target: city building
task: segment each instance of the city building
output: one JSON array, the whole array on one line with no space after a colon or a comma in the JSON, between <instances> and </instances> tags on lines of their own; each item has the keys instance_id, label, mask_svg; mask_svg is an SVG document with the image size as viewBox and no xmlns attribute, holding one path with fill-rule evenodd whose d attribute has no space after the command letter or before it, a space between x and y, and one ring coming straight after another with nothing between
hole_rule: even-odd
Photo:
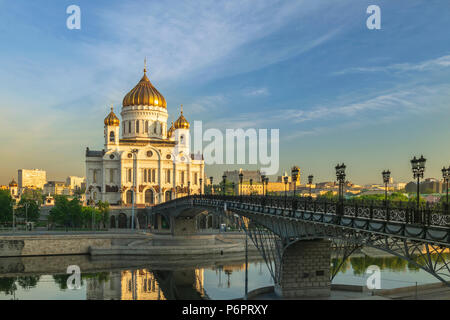
<instances>
[{"instance_id":1,"label":"city building","mask_svg":"<svg viewBox=\"0 0 450 320\"><path fill-rule=\"evenodd\" d=\"M96 201L100 200L107 201L113 205L152 205L184 195L200 193L200 177L205 181L204 172L204 162L201 154L190 154L190 125L184 116L181 106L181 113L177 120L168 129L167 120L169 115L165 98L152 84L147 76L147 71L144 67L144 75L136 86L124 97L121 111L122 125L111 107L111 111L104 120L104 149L97 151L86 149L86 199Z\"/></svg>"},{"instance_id":2,"label":"city building","mask_svg":"<svg viewBox=\"0 0 450 320\"><path fill-rule=\"evenodd\" d=\"M68 176L66 180L66 186L68 186L72 192L76 190L83 190L83 188L85 188L86 177Z\"/></svg>"},{"instance_id":3,"label":"city building","mask_svg":"<svg viewBox=\"0 0 450 320\"><path fill-rule=\"evenodd\" d=\"M46 171L38 169L19 169L18 172L18 183L19 193L21 193L24 188L28 187L34 189L43 189L44 186L47 182Z\"/></svg>"},{"instance_id":4,"label":"city building","mask_svg":"<svg viewBox=\"0 0 450 320\"><path fill-rule=\"evenodd\" d=\"M444 189L443 182L433 178L428 178L420 182L420 184L419 189L420 193L428 194L437 193L442 193ZM416 193L417 191L417 183L415 182L409 182L405 187L405 191L409 193Z\"/></svg>"},{"instance_id":5,"label":"city building","mask_svg":"<svg viewBox=\"0 0 450 320\"><path fill-rule=\"evenodd\" d=\"M17 182L13 178L11 182L9 184L9 188L11 196L12 197L16 199L19 198L19 191Z\"/></svg>"},{"instance_id":6,"label":"city building","mask_svg":"<svg viewBox=\"0 0 450 320\"><path fill-rule=\"evenodd\" d=\"M43 194L48 195L66 195L68 196L73 194L72 190L65 182L61 181L49 181L44 185L43 190Z\"/></svg>"},{"instance_id":7,"label":"city building","mask_svg":"<svg viewBox=\"0 0 450 320\"><path fill-rule=\"evenodd\" d=\"M241 169L237 170L231 171L226 171L223 173L226 177L227 182L235 183L235 185L240 183L239 174L242 173L243 175L243 182L249 182L251 178L253 183L257 183L261 182L261 174L260 170L246 170Z\"/></svg>"}]
</instances>

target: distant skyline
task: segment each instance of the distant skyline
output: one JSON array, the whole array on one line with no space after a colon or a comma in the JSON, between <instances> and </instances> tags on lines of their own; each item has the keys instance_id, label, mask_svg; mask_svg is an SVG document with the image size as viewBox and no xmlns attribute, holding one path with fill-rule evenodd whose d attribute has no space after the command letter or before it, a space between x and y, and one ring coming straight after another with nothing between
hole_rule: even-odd
<instances>
[{"instance_id":1,"label":"distant skyline","mask_svg":"<svg viewBox=\"0 0 450 320\"><path fill-rule=\"evenodd\" d=\"M395 180L406 182L413 180L409 160L422 154L428 159L424 176L441 179L441 167L450 165L450 149L447 144L450 136L450 36L448 25L450 2L417 0L387 1L370 0L260 1L104 1L0 0L0 108L2 115L0 119L0 184L8 184L19 168L47 170L47 180L64 180L68 175L85 176L85 147L103 149L103 121L112 103L118 115L124 96L142 77L143 61L147 57L150 80L166 98L171 121L177 118L181 103L188 121L201 120L206 128L280 128L280 175L294 164L300 166L304 178L312 173L317 181L335 181L334 165L345 162L348 180L358 184L381 183L381 171L389 168ZM81 7L81 30L66 29L66 8L73 3ZM367 7L373 3L381 7L381 30L367 30ZM258 166L206 166L206 174L219 179L223 171L243 168L255 170Z\"/></svg>"}]
</instances>

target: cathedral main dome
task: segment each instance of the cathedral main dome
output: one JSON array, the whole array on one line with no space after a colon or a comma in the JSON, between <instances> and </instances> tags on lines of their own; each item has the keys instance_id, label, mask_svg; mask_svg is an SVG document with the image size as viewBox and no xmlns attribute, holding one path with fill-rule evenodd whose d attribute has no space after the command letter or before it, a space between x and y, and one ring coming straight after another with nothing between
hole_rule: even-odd
<instances>
[{"instance_id":1,"label":"cathedral main dome","mask_svg":"<svg viewBox=\"0 0 450 320\"><path fill-rule=\"evenodd\" d=\"M146 69L144 69L144 75L136 86L124 97L123 102L123 107L130 106L136 106L140 105L149 106L154 106L166 108L167 107L165 98L163 96L152 84L148 78L146 74Z\"/></svg>"}]
</instances>

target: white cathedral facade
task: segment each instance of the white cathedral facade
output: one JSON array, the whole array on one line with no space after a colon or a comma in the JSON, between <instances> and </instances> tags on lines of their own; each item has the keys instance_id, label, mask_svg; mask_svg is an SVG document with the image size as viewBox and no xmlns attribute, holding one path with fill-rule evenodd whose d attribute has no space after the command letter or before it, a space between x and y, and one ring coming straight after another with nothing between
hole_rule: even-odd
<instances>
[{"instance_id":1,"label":"white cathedral facade","mask_svg":"<svg viewBox=\"0 0 450 320\"><path fill-rule=\"evenodd\" d=\"M152 84L148 78L144 68L144 75L137 85L124 97L121 113L122 123L118 118L111 107L111 111L104 121L104 135L105 143L103 151L86 150L86 201L106 201L113 205L127 206L134 202L137 206L146 206L156 204L190 194L199 194L205 180L204 173L204 162L202 156L190 154L190 141L189 124L183 115L182 108L180 117L167 129L168 112L165 99Z\"/></svg>"}]
</instances>

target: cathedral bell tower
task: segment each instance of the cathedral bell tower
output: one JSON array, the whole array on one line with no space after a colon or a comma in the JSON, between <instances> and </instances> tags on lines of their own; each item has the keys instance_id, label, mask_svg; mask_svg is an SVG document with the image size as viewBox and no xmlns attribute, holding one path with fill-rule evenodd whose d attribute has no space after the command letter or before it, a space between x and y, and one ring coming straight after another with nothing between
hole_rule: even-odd
<instances>
[{"instance_id":1,"label":"cathedral bell tower","mask_svg":"<svg viewBox=\"0 0 450 320\"><path fill-rule=\"evenodd\" d=\"M113 107L111 105L111 111L105 119L104 122L104 128L105 146L105 150L111 149L111 148L119 146L120 123L120 121L113 111Z\"/></svg>"},{"instance_id":2,"label":"cathedral bell tower","mask_svg":"<svg viewBox=\"0 0 450 320\"><path fill-rule=\"evenodd\" d=\"M191 155L190 154L190 134L189 130L190 124L183 115L183 105L181 105L181 114L179 118L175 121L174 126L174 133L175 141L177 142L176 147L176 151L178 156L181 152L182 153L187 156Z\"/></svg>"}]
</instances>

